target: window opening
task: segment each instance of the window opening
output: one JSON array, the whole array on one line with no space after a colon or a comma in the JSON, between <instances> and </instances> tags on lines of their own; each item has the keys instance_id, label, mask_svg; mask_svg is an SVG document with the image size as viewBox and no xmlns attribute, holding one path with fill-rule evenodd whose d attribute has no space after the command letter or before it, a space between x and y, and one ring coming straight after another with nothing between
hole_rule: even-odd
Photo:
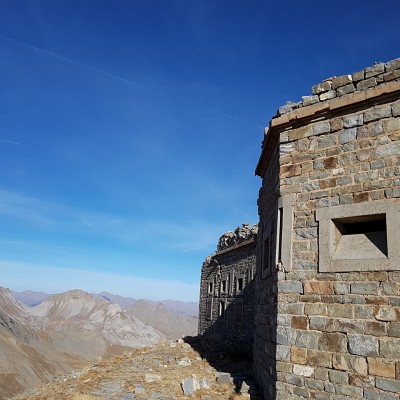
<instances>
[{"instance_id":1,"label":"window opening","mask_svg":"<svg viewBox=\"0 0 400 400\"><path fill-rule=\"evenodd\" d=\"M238 290L239 292L243 290L244 286L244 279L242 278L238 278L237 282L238 284Z\"/></svg>"},{"instance_id":2,"label":"window opening","mask_svg":"<svg viewBox=\"0 0 400 400\"><path fill-rule=\"evenodd\" d=\"M224 318L225 318L226 304L225 302L221 301L219 304L219 317Z\"/></svg>"},{"instance_id":3,"label":"window opening","mask_svg":"<svg viewBox=\"0 0 400 400\"><path fill-rule=\"evenodd\" d=\"M361 259L368 258L372 259L377 258L388 257L386 225L386 214L376 214L366 216L350 217L333 219L332 221L335 227L336 244L336 249L333 255L333 259Z\"/></svg>"},{"instance_id":4,"label":"window opening","mask_svg":"<svg viewBox=\"0 0 400 400\"><path fill-rule=\"evenodd\" d=\"M213 301L212 299L208 299L206 302L206 319L208 320L212 320L212 309Z\"/></svg>"},{"instance_id":5,"label":"window opening","mask_svg":"<svg viewBox=\"0 0 400 400\"><path fill-rule=\"evenodd\" d=\"M222 293L226 293L227 289L227 282L226 280L222 280L221 283L221 291Z\"/></svg>"},{"instance_id":6,"label":"window opening","mask_svg":"<svg viewBox=\"0 0 400 400\"><path fill-rule=\"evenodd\" d=\"M277 242L278 249L277 262L281 263L282 261L282 246L283 226L283 207L282 207L278 209L278 244Z\"/></svg>"}]
</instances>

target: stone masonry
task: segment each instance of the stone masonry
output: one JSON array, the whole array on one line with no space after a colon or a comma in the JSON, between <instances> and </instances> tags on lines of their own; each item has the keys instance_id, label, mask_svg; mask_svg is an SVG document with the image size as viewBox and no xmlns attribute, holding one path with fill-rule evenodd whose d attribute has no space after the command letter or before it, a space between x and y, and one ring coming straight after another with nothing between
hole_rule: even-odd
<instances>
[{"instance_id":1,"label":"stone masonry","mask_svg":"<svg viewBox=\"0 0 400 400\"><path fill-rule=\"evenodd\" d=\"M260 219L257 240L257 268L255 280L255 307L254 368L265 398L286 400L308 398L323 400L365 399L372 400L399 400L400 382L400 58L386 63L378 63L357 73L328 79L312 88L312 95L303 97L301 102L288 104L280 108L266 130L256 174L262 178L258 207ZM201 296L201 331L222 329L211 320L205 321L204 301L210 282L214 282L213 295L218 301L212 304L212 312L217 314L221 280L235 269L234 279L229 278L227 300L238 290L234 283L238 272L250 280L243 272L254 257L243 255L243 269L237 269L227 252L218 252L203 265Z\"/></svg>"},{"instance_id":2,"label":"stone masonry","mask_svg":"<svg viewBox=\"0 0 400 400\"><path fill-rule=\"evenodd\" d=\"M231 343L237 348L251 354L253 349L254 325L254 278L256 262L256 245L257 225L251 226L244 224L233 232L228 232L222 235L219 241L216 253L206 258L202 268L201 280L199 316L199 335L213 335L225 342Z\"/></svg>"}]
</instances>

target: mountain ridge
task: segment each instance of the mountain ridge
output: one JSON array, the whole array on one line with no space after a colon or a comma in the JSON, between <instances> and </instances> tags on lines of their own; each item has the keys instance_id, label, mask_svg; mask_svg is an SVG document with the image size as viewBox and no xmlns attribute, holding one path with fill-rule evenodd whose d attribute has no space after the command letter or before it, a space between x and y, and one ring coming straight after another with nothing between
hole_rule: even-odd
<instances>
[{"instance_id":1,"label":"mountain ridge","mask_svg":"<svg viewBox=\"0 0 400 400\"><path fill-rule=\"evenodd\" d=\"M9 289L0 288L0 398L8 397L28 388L50 380L57 373L64 373L83 366L100 358L121 354L128 349L153 345L159 341L166 337L153 328L146 325L117 305L97 299L83 291L75 290L60 294L48 296L42 303L34 307L29 307L16 300Z\"/></svg>"}]
</instances>

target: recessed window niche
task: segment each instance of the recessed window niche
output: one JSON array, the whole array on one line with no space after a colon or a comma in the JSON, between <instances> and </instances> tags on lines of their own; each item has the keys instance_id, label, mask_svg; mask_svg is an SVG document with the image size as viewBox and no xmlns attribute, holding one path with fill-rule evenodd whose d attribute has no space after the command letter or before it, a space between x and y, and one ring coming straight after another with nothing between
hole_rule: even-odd
<instances>
[{"instance_id":1,"label":"recessed window niche","mask_svg":"<svg viewBox=\"0 0 400 400\"><path fill-rule=\"evenodd\" d=\"M400 269L400 248L399 244L400 220L400 202L376 201L372 202L347 205L317 209L316 218L319 223L319 271L326 272L366 271L381 270L395 270Z\"/></svg>"}]
</instances>

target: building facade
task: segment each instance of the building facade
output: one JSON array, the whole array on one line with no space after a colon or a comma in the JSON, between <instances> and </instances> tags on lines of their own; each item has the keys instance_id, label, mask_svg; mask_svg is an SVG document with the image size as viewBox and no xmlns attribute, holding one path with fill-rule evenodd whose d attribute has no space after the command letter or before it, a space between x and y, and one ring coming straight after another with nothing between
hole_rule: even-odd
<instances>
[{"instance_id":1,"label":"building facade","mask_svg":"<svg viewBox=\"0 0 400 400\"><path fill-rule=\"evenodd\" d=\"M378 63L355 74L331 78L313 87L311 96L305 96L302 101L281 107L266 131L256 173L263 179L258 202L260 222L257 238L257 268L255 276L254 339L254 369L266 399L293 399L312 398L322 400L366 399L375 400L398 400L400 391L400 58L386 63Z\"/></svg>"},{"instance_id":2,"label":"building facade","mask_svg":"<svg viewBox=\"0 0 400 400\"><path fill-rule=\"evenodd\" d=\"M253 349L254 327L254 297L255 293L254 278L256 263L256 248L257 226L242 225L233 232L229 232L222 235L219 241L216 253L206 258L201 271L200 305L199 312L199 335L212 335L226 342L230 343L240 350L251 353Z\"/></svg>"}]
</instances>

